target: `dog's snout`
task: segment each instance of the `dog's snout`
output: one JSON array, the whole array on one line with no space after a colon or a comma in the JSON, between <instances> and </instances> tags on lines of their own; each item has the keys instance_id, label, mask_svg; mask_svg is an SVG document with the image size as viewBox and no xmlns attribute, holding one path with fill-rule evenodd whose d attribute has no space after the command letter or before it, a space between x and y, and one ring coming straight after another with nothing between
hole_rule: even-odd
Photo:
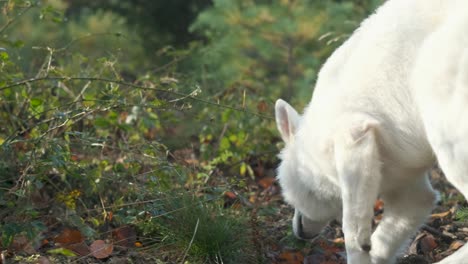
<instances>
[{"instance_id":1,"label":"dog's snout","mask_svg":"<svg viewBox=\"0 0 468 264\"><path fill-rule=\"evenodd\" d=\"M307 222L306 218L297 210L296 209L293 221L293 228L295 236L300 239L307 240L313 240L317 238L319 234L320 230L312 231L308 220Z\"/></svg>"}]
</instances>

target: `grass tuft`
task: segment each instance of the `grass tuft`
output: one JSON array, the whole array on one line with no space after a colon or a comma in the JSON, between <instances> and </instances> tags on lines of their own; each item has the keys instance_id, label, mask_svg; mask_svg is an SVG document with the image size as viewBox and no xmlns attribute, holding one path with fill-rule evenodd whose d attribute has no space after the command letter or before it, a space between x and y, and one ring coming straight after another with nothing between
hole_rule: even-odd
<instances>
[{"instance_id":1,"label":"grass tuft","mask_svg":"<svg viewBox=\"0 0 468 264\"><path fill-rule=\"evenodd\" d=\"M181 196L170 200L167 205L166 210L168 214L161 218L162 227L164 231L165 235L169 237L170 242L180 248L179 252L186 252L178 258L182 263L186 260L196 263L253 263L255 251L251 242L251 230L246 216L241 212L234 213L230 210L224 209L214 201L208 201L192 195L184 194Z\"/></svg>"}]
</instances>

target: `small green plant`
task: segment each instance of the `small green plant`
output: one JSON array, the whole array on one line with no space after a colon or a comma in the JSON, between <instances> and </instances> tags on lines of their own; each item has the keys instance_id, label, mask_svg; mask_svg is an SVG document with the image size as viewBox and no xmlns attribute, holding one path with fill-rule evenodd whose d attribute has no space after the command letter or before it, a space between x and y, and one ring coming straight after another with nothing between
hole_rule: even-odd
<instances>
[{"instance_id":1,"label":"small green plant","mask_svg":"<svg viewBox=\"0 0 468 264\"><path fill-rule=\"evenodd\" d=\"M455 214L455 218L458 220L463 221L468 221L468 207L462 207L458 209Z\"/></svg>"},{"instance_id":2,"label":"small green plant","mask_svg":"<svg viewBox=\"0 0 468 264\"><path fill-rule=\"evenodd\" d=\"M165 244L169 247L177 247L179 252L178 262L182 263L186 260L192 263L254 263L255 257L255 250L252 245L251 235L251 229L247 218L245 212L223 208L219 201L196 196L192 194L183 193L174 197L169 197L163 207L163 209L159 208L161 216L153 218L148 222L142 226L146 226L146 230L156 231L159 235L166 238Z\"/></svg>"}]
</instances>

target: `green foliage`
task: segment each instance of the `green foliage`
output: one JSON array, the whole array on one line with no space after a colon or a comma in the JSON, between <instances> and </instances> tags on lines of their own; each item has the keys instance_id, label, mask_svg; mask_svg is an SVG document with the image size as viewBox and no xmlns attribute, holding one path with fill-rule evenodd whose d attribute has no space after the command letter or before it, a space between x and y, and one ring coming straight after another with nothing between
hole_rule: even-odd
<instances>
[{"instance_id":1,"label":"green foliage","mask_svg":"<svg viewBox=\"0 0 468 264\"><path fill-rule=\"evenodd\" d=\"M128 62L128 55L141 53L142 49L135 42L103 40L101 36L84 33L111 28L129 32L121 23L115 23L116 16L111 14L93 14L79 21L65 22L56 18L63 17L58 0L54 2L58 7L51 5L39 6L34 2L29 6L23 6L21 1L7 1L2 3L4 12L8 14L0 20L3 24L0 42L6 48L0 51L0 222L2 245L6 247L19 235L26 234L28 238L42 239L45 230L43 222L56 223L76 227L87 237L95 237L97 228L107 221L101 216L106 207L119 206L133 202L154 199L160 191L169 189L169 185L184 181L185 172L170 164L166 156L167 148L155 137L162 129L160 120L172 115L180 107L168 101L179 96L160 88L149 88L169 85L163 84L165 76L146 76L133 85L123 84L127 73L138 74L132 70L137 64L138 55L132 58L133 64ZM24 39L24 45L16 45L18 39ZM58 48L52 46L61 41L65 43ZM27 37L23 34L29 31L36 33ZM177 84L171 84L172 88L176 89Z\"/></svg>"},{"instance_id":2,"label":"green foliage","mask_svg":"<svg viewBox=\"0 0 468 264\"><path fill-rule=\"evenodd\" d=\"M256 101L260 95L270 99L280 96L288 100L295 94L300 98L310 98L310 92L317 76L317 71L319 67L334 48L344 40L358 25L358 21L372 9L363 10L360 4L369 8L369 4L350 1L278 1L273 2L244 0L240 1L214 0L214 6L201 13L190 29L202 34L208 39L208 43L201 52L199 60L200 73L203 78L203 82L208 88L225 87L224 95L229 96L230 101L239 101L244 99ZM366 1L376 3L381 1ZM242 97L245 90L247 95ZM345 25L343 21L349 21Z\"/></svg>"},{"instance_id":3,"label":"green foliage","mask_svg":"<svg viewBox=\"0 0 468 264\"><path fill-rule=\"evenodd\" d=\"M149 48L159 47L160 48L169 44L180 47L187 47L189 42L197 38L197 36L189 32L188 28L195 18L198 12L210 5L211 0L179 0L163 1L141 0L103 0L99 1L87 0L68 0L69 6L67 10L71 16L78 16L91 10L107 10L122 15L129 24L135 27L138 31L146 40L145 45Z\"/></svg>"},{"instance_id":4,"label":"green foliage","mask_svg":"<svg viewBox=\"0 0 468 264\"><path fill-rule=\"evenodd\" d=\"M460 208L456 211L455 216L455 217L457 220L466 221L468 220L468 209L467 207L464 207Z\"/></svg>"},{"instance_id":5,"label":"green foliage","mask_svg":"<svg viewBox=\"0 0 468 264\"><path fill-rule=\"evenodd\" d=\"M225 190L233 187L247 189L246 180L259 176L252 167L251 160L272 164L280 142L271 117L273 101L280 96L303 104L307 101L319 67L331 50L353 30L362 16L372 10L371 4L379 1L238 1L214 0L212 7L208 1L160 1L156 4L145 1L102 1L91 8L84 7L89 1L72 1L50 0L40 4L36 1L10 0L1 2L0 33L0 230L2 247L7 247L22 235L35 243L50 236L49 226L73 226L88 239L98 239L109 226L131 225L137 227L140 235L152 237L157 250L170 252L174 248L179 252L177 261L239 263L254 262L251 234L245 210L226 207L221 198ZM174 150L187 150L195 156L194 165L188 166L179 160ZM70 252L59 248L47 252L62 257ZM178 8L190 15L179 25L176 20L181 17ZM184 33L195 16L203 9L190 29L192 33ZM165 14L161 24L147 23L155 19L159 21L161 12ZM203 41L186 43L195 39L195 34L203 37ZM155 50L152 45L158 41L160 49ZM139 25L139 31L128 25ZM190 188L190 194L179 195ZM343 26L343 20L353 21Z\"/></svg>"},{"instance_id":6,"label":"green foliage","mask_svg":"<svg viewBox=\"0 0 468 264\"><path fill-rule=\"evenodd\" d=\"M161 216L158 218L150 218L144 223L139 225L144 228L144 234L167 238L163 243L168 247L174 247L178 248L177 252L181 252L178 261L182 262L185 259L190 262L199 263L252 263L254 256L254 250L251 243L251 234L247 219L242 211L228 210L223 208L219 202L182 193L182 194L170 196L162 208L157 208Z\"/></svg>"},{"instance_id":7,"label":"green foliage","mask_svg":"<svg viewBox=\"0 0 468 264\"><path fill-rule=\"evenodd\" d=\"M57 249L52 249L47 251L47 253L55 255L61 255L71 257L76 256L76 254L72 251L68 249L62 248L55 248Z\"/></svg>"}]
</instances>

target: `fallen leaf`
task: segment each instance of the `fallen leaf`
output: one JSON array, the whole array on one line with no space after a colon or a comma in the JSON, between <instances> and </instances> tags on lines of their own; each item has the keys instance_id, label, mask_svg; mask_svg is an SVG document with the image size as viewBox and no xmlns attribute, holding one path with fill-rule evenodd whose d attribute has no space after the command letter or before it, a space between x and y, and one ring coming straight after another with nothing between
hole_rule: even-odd
<instances>
[{"instance_id":1,"label":"fallen leaf","mask_svg":"<svg viewBox=\"0 0 468 264\"><path fill-rule=\"evenodd\" d=\"M104 240L97 240L93 242L90 247L91 251L91 253L95 258L99 259L103 259L108 257L112 254L113 250L113 245L111 244L106 243Z\"/></svg>"},{"instance_id":2,"label":"fallen leaf","mask_svg":"<svg viewBox=\"0 0 468 264\"><path fill-rule=\"evenodd\" d=\"M420 249L423 254L426 254L430 252L435 249L438 245L434 238L431 234L427 234L423 237L422 237L419 243Z\"/></svg>"},{"instance_id":3,"label":"fallen leaf","mask_svg":"<svg viewBox=\"0 0 468 264\"><path fill-rule=\"evenodd\" d=\"M329 241L321 240L323 241L319 241L318 243L322 249L325 255L329 256L342 251L344 250L335 244L327 242ZM343 245L342 243L341 246Z\"/></svg>"},{"instance_id":4,"label":"fallen leaf","mask_svg":"<svg viewBox=\"0 0 468 264\"><path fill-rule=\"evenodd\" d=\"M281 253L278 257L278 264L302 264L304 261L304 257L302 253L297 251L288 251Z\"/></svg>"},{"instance_id":5,"label":"fallen leaf","mask_svg":"<svg viewBox=\"0 0 468 264\"><path fill-rule=\"evenodd\" d=\"M258 181L258 183L262 188L266 189L273 185L276 182L276 178L272 177L265 177L263 178Z\"/></svg>"},{"instance_id":6,"label":"fallen leaf","mask_svg":"<svg viewBox=\"0 0 468 264\"><path fill-rule=\"evenodd\" d=\"M237 197L237 196L234 192L228 191L227 190L224 194L227 198L232 199L236 199Z\"/></svg>"},{"instance_id":7,"label":"fallen leaf","mask_svg":"<svg viewBox=\"0 0 468 264\"><path fill-rule=\"evenodd\" d=\"M31 242L26 236L22 235L16 235L10 247L14 252L22 252L31 255L35 253L36 253L36 250L35 249L30 242Z\"/></svg>"},{"instance_id":8,"label":"fallen leaf","mask_svg":"<svg viewBox=\"0 0 468 264\"><path fill-rule=\"evenodd\" d=\"M451 214L450 210L445 212L440 213L436 213L431 215L431 218L434 219L438 219L446 217L450 215Z\"/></svg>"},{"instance_id":9,"label":"fallen leaf","mask_svg":"<svg viewBox=\"0 0 468 264\"><path fill-rule=\"evenodd\" d=\"M345 242L343 237L338 237L340 238L335 238L333 241L333 243L340 244L344 244L344 242Z\"/></svg>"},{"instance_id":10,"label":"fallen leaf","mask_svg":"<svg viewBox=\"0 0 468 264\"><path fill-rule=\"evenodd\" d=\"M114 244L119 246L126 247L132 247L134 244L136 240L136 231L130 226L123 226L112 231L112 235L114 242Z\"/></svg>"},{"instance_id":11,"label":"fallen leaf","mask_svg":"<svg viewBox=\"0 0 468 264\"><path fill-rule=\"evenodd\" d=\"M43 247L49 245L50 242L46 239L43 239L41 242L41 246L39 247Z\"/></svg>"},{"instance_id":12,"label":"fallen leaf","mask_svg":"<svg viewBox=\"0 0 468 264\"><path fill-rule=\"evenodd\" d=\"M457 250L465 244L463 241L457 240L455 241L454 241L450 244L449 249L449 250L453 250L453 251Z\"/></svg>"},{"instance_id":13,"label":"fallen leaf","mask_svg":"<svg viewBox=\"0 0 468 264\"><path fill-rule=\"evenodd\" d=\"M80 256L87 256L90 254L90 250L87 244L83 241L83 242L72 244L70 244L64 245L64 248L68 249Z\"/></svg>"},{"instance_id":14,"label":"fallen leaf","mask_svg":"<svg viewBox=\"0 0 468 264\"><path fill-rule=\"evenodd\" d=\"M64 245L80 243L84 241L84 238L80 231L75 229L65 228L64 228L60 234L54 238L55 243L60 243L58 244Z\"/></svg>"}]
</instances>

